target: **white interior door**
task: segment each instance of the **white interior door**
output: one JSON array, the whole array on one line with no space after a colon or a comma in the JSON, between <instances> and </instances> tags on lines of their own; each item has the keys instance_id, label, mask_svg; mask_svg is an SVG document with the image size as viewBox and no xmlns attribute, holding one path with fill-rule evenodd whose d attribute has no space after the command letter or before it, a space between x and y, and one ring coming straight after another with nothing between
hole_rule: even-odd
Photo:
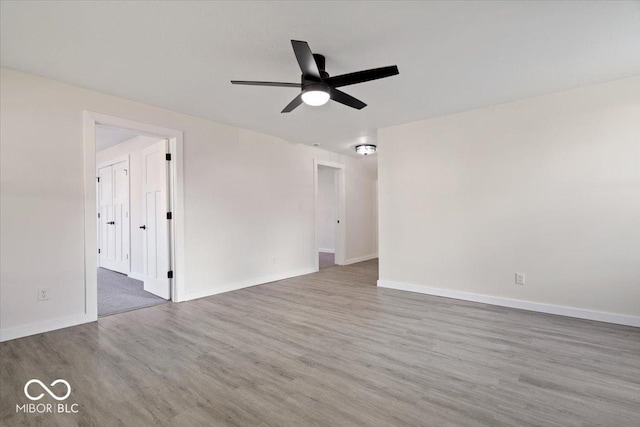
<instances>
[{"instance_id":1,"label":"white interior door","mask_svg":"<svg viewBox=\"0 0 640 427\"><path fill-rule=\"evenodd\" d=\"M124 160L115 164L103 167L98 170L99 225L99 266L108 269L125 274L130 273L129 250L129 236L130 232L129 217L129 180L128 161Z\"/></svg>"},{"instance_id":2,"label":"white interior door","mask_svg":"<svg viewBox=\"0 0 640 427\"><path fill-rule=\"evenodd\" d=\"M144 214L143 237L143 259L145 276L144 285L145 290L166 299L170 299L170 280L168 274L170 270L169 241L169 221L166 216L169 211L168 184L168 164L166 157L168 141L162 140L143 150L143 210Z\"/></svg>"}]
</instances>

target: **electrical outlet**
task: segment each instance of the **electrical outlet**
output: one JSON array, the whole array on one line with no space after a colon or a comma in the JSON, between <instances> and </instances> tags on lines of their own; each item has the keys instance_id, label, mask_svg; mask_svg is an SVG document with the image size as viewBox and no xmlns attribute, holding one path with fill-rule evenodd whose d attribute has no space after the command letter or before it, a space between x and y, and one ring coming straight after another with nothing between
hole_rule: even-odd
<instances>
[{"instance_id":1,"label":"electrical outlet","mask_svg":"<svg viewBox=\"0 0 640 427\"><path fill-rule=\"evenodd\" d=\"M38 301L50 300L49 299L50 293L50 289L48 288L38 288Z\"/></svg>"},{"instance_id":2,"label":"electrical outlet","mask_svg":"<svg viewBox=\"0 0 640 427\"><path fill-rule=\"evenodd\" d=\"M519 285L524 285L525 283L525 274L523 273L516 273L515 276L515 283Z\"/></svg>"}]
</instances>

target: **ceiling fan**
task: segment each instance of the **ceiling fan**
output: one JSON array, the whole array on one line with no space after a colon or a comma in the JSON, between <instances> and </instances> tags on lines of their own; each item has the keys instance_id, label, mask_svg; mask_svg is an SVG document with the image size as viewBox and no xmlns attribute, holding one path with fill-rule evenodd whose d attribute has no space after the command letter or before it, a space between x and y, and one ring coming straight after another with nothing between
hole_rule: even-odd
<instances>
[{"instance_id":1,"label":"ceiling fan","mask_svg":"<svg viewBox=\"0 0 640 427\"><path fill-rule=\"evenodd\" d=\"M361 71L330 77L325 68L325 56L318 54L313 54L307 42L303 41L291 40L295 55L302 72L301 83L290 83L255 81L246 81L232 80L231 84L283 87L293 87L301 89L301 93L295 98L283 109L281 113L289 113L302 103L313 106L323 105L330 99L359 110L366 107L365 103L337 89L339 87L370 81L399 74L398 66L389 66Z\"/></svg>"}]
</instances>

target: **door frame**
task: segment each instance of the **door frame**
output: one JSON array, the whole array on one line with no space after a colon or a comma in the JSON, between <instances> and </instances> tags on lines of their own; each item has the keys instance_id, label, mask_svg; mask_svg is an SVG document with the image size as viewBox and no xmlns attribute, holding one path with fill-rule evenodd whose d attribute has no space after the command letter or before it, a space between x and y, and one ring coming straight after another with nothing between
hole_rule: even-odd
<instances>
[{"instance_id":1,"label":"door frame","mask_svg":"<svg viewBox=\"0 0 640 427\"><path fill-rule=\"evenodd\" d=\"M110 166L126 161L127 166L128 190L128 199L129 221L128 226L129 230L128 249L129 258L127 259L128 269L127 275L131 274L131 222L130 217L131 195L130 165L130 164L130 156L128 155L119 156L107 161L96 164L96 174L99 169ZM100 202L99 193L99 183L96 181L96 209L99 209ZM98 228L96 237L97 239L97 247L100 248L100 233ZM101 268L100 258L98 255L96 265ZM99 221L97 221L97 227L99 227ZM98 219L96 212L96 220Z\"/></svg>"},{"instance_id":2,"label":"door frame","mask_svg":"<svg viewBox=\"0 0 640 427\"><path fill-rule=\"evenodd\" d=\"M338 214L340 223L336 224L335 255L335 265L346 265L346 230L347 226L346 215L345 165L316 159L314 159L314 237L315 271L319 271L318 242L318 170L319 166L328 167L336 170L336 174L337 182L336 186L338 194Z\"/></svg>"},{"instance_id":3,"label":"door frame","mask_svg":"<svg viewBox=\"0 0 640 427\"><path fill-rule=\"evenodd\" d=\"M84 201L85 279L85 312L90 321L97 321L97 248L96 173L96 125L103 125L112 126L134 131L142 135L169 139L169 151L172 156L169 169L169 203L171 207L172 217L170 228L171 241L170 248L170 262L173 275L171 282L171 300L175 302L182 301L185 295L184 252L184 204L183 131L135 121L90 111L83 111L83 122L84 161L85 187Z\"/></svg>"}]
</instances>

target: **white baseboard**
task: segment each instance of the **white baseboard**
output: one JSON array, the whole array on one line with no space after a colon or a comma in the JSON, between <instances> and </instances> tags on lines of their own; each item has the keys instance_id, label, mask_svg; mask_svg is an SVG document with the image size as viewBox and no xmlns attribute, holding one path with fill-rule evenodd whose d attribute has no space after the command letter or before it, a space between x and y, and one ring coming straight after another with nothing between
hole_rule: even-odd
<instances>
[{"instance_id":1,"label":"white baseboard","mask_svg":"<svg viewBox=\"0 0 640 427\"><path fill-rule=\"evenodd\" d=\"M354 258L348 259L345 261L343 265L347 265L356 263L366 261L373 259L378 258L378 254L376 253L372 254Z\"/></svg>"},{"instance_id":2,"label":"white baseboard","mask_svg":"<svg viewBox=\"0 0 640 427\"><path fill-rule=\"evenodd\" d=\"M320 248L319 247L318 252L329 253L335 253L335 249L325 248Z\"/></svg>"},{"instance_id":3,"label":"white baseboard","mask_svg":"<svg viewBox=\"0 0 640 427\"><path fill-rule=\"evenodd\" d=\"M97 321L97 317L92 317L84 313L33 323L10 328L0 329L0 342L11 340L37 334L51 331L90 322Z\"/></svg>"},{"instance_id":4,"label":"white baseboard","mask_svg":"<svg viewBox=\"0 0 640 427\"><path fill-rule=\"evenodd\" d=\"M146 275L137 273L131 272L128 275L128 277L132 278L137 280L144 281L147 276Z\"/></svg>"},{"instance_id":5,"label":"white baseboard","mask_svg":"<svg viewBox=\"0 0 640 427\"><path fill-rule=\"evenodd\" d=\"M435 288L413 284L395 282L384 280L378 280L377 285L381 287L425 294L462 300L539 312L577 318L604 322L636 327L640 327L640 316L624 315L563 306L519 300L445 289L441 288Z\"/></svg>"},{"instance_id":6,"label":"white baseboard","mask_svg":"<svg viewBox=\"0 0 640 427\"><path fill-rule=\"evenodd\" d=\"M312 268L308 269L304 269L266 276L259 278L244 280L207 289L200 291L186 293L178 302L182 302L210 296L223 293L263 284L298 276L314 273L316 270Z\"/></svg>"}]
</instances>

